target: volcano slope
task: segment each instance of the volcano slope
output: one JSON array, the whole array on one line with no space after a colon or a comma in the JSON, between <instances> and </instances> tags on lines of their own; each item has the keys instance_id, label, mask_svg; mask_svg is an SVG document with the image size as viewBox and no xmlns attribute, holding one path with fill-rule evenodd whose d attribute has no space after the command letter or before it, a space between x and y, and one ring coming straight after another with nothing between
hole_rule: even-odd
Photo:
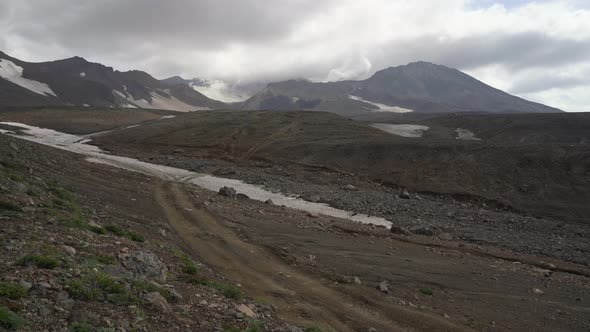
<instances>
[{"instance_id":1,"label":"volcano slope","mask_svg":"<svg viewBox=\"0 0 590 332\"><path fill-rule=\"evenodd\" d=\"M249 323L235 314L234 302L221 302L214 283L187 277L183 259L178 259L173 248L181 248L203 266L197 275L228 284L239 284L243 293L258 300L254 310L267 327L262 330L291 331L273 315L299 326L318 326L327 331L365 331L372 327L379 331L416 330L509 330L586 331L590 326L588 305L589 289L587 226L551 218L534 218L488 200L473 198L462 200L446 195L413 194L411 199L396 199L397 189L375 183L372 179L307 162L291 163L262 158L276 143L300 132L302 122L319 133L308 144L333 146L332 139L346 145L357 140L387 139L391 136L336 116L328 124L319 122L325 115L314 113L217 113L189 114L185 119L167 119L92 137L97 142L118 153L162 163L239 178L345 207L382 213L388 208L396 225L411 221L410 231L400 235L381 228L328 217L312 215L246 199L231 199L182 183L173 183L85 162L81 157L9 138L0 145L9 162L24 163L22 178L32 169L32 180L56 179L76 197L101 227L113 222L128 232L141 233L146 239L138 244L124 236L100 235L59 224L60 218L47 224L44 214L34 218L29 214L9 217L15 231L8 231L15 243L8 242L7 263L18 261L20 250L11 251L10 244L28 245L28 240L59 247L63 234L73 237L66 244L84 250L78 239L96 246L102 243L117 259L113 264L122 265L118 256L129 249L154 251L171 271L167 282L184 297L179 304L171 304L174 315L156 313L143 302L135 307L146 311L149 324L158 328L187 324L197 330L209 331L233 325L245 329ZM75 299L75 303L96 312L100 308L100 317L114 323L116 306L105 300ZM40 322L44 321L35 304L42 302L34 292L13 305L11 309ZM25 274L19 265L10 265L2 279L15 281L23 274L33 281L49 279L43 270L29 267ZM14 180L8 176L3 194L20 197L19 204L28 208L27 194L18 191ZM27 231L39 226L46 236L28 236ZM430 235L439 227L452 229L453 234ZM179 131L184 143L165 143ZM227 139L216 145L207 140L216 135ZM63 315L62 327L71 319L69 313ZM52 305L58 288L47 296ZM385 280L390 286L376 289ZM149 145L144 140L165 142ZM248 117L266 121L248 122ZM254 145L247 137L257 137ZM216 120L206 123L206 116ZM48 187L41 183L37 190ZM59 268L58 275L67 274Z\"/></svg>"}]
</instances>

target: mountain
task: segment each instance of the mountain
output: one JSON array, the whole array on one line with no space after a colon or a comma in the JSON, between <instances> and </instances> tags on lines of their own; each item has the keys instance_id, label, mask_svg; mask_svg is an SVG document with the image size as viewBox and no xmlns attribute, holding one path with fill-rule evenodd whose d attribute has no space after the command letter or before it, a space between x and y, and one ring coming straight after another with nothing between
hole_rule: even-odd
<instances>
[{"instance_id":1,"label":"mountain","mask_svg":"<svg viewBox=\"0 0 590 332\"><path fill-rule=\"evenodd\" d=\"M35 106L58 105L143 108L163 109L183 111L224 108L225 104L207 97L184 84L175 84L171 82L161 81L142 71L134 71L121 72L101 64L89 62L82 58L76 57L56 61L37 63L31 63L22 61L0 52L0 106Z\"/></svg>"},{"instance_id":2,"label":"mountain","mask_svg":"<svg viewBox=\"0 0 590 332\"><path fill-rule=\"evenodd\" d=\"M360 81L346 81L323 83L315 83L303 80L292 80L270 84L264 89L240 105L242 109L302 109L327 111L345 114L352 114L378 112L405 113L409 112L424 113L467 112L512 113L544 113L561 112L561 110L537 103L525 100L492 87L458 70L426 62L415 62L408 65L388 68L377 72L368 79Z\"/></svg>"}]
</instances>

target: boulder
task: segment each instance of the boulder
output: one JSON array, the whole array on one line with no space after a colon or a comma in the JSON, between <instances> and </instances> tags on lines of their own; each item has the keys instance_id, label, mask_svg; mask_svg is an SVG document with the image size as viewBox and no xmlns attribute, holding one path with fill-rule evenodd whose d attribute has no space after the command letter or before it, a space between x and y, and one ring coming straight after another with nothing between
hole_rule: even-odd
<instances>
[{"instance_id":1,"label":"boulder","mask_svg":"<svg viewBox=\"0 0 590 332\"><path fill-rule=\"evenodd\" d=\"M388 290L389 284L389 282L387 281L382 281L377 285L377 289L381 292L387 294L389 293L389 288Z\"/></svg>"},{"instance_id":2,"label":"boulder","mask_svg":"<svg viewBox=\"0 0 590 332\"><path fill-rule=\"evenodd\" d=\"M219 195L231 198L235 198L237 194L236 190L234 188L225 186L221 188L220 189L218 193Z\"/></svg>"},{"instance_id":3,"label":"boulder","mask_svg":"<svg viewBox=\"0 0 590 332\"><path fill-rule=\"evenodd\" d=\"M417 225L419 226L414 226L409 230L414 234L428 236L432 236L436 235L436 231L432 227L424 225Z\"/></svg>"},{"instance_id":4,"label":"boulder","mask_svg":"<svg viewBox=\"0 0 590 332\"><path fill-rule=\"evenodd\" d=\"M410 194L407 189L406 190L405 188L401 190L399 194L399 197L403 199L409 199L411 198Z\"/></svg>"},{"instance_id":5,"label":"boulder","mask_svg":"<svg viewBox=\"0 0 590 332\"><path fill-rule=\"evenodd\" d=\"M144 298L146 301L148 303L157 310L161 312L169 312L171 308L169 304L163 296L158 292L152 292L145 295Z\"/></svg>"},{"instance_id":6,"label":"boulder","mask_svg":"<svg viewBox=\"0 0 590 332\"><path fill-rule=\"evenodd\" d=\"M158 256L148 251L133 251L126 254L119 255L120 263L129 271L130 271L135 278L149 279L153 278L161 280L166 280L166 267L161 261Z\"/></svg>"},{"instance_id":7,"label":"boulder","mask_svg":"<svg viewBox=\"0 0 590 332\"><path fill-rule=\"evenodd\" d=\"M409 230L402 226L396 225L392 225L390 229L390 232L394 234L406 235L410 235L412 234Z\"/></svg>"}]
</instances>

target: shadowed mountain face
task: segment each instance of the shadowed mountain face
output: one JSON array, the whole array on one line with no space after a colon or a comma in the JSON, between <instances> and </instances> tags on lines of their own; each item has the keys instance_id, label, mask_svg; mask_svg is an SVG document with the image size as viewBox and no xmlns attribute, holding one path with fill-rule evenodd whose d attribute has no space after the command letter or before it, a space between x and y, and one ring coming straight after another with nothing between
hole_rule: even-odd
<instances>
[{"instance_id":1,"label":"shadowed mountain face","mask_svg":"<svg viewBox=\"0 0 590 332\"><path fill-rule=\"evenodd\" d=\"M346 81L326 83L316 83L294 80L270 84L262 91L243 103L242 109L304 109L329 111L344 114L352 114L376 112L405 113L409 112L428 113L462 112L517 113L540 113L561 112L560 110L516 97L487 85L466 74L451 68L424 62L416 62L405 66L393 67L375 73L371 78L361 81Z\"/></svg>"},{"instance_id":2,"label":"shadowed mountain face","mask_svg":"<svg viewBox=\"0 0 590 332\"><path fill-rule=\"evenodd\" d=\"M223 108L225 104L208 98L184 84L174 84L160 81L145 72L139 71L121 72L100 64L89 62L82 58L78 57L49 62L37 63L29 63L18 60L0 52L0 106L25 106L58 105L143 108L152 108L185 111L204 109Z\"/></svg>"}]
</instances>

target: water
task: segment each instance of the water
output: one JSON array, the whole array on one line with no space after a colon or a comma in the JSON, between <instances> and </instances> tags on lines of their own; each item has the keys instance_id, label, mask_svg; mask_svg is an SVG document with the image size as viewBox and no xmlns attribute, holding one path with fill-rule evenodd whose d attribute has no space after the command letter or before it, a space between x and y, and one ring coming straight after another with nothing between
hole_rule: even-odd
<instances>
[{"instance_id":1,"label":"water","mask_svg":"<svg viewBox=\"0 0 590 332\"><path fill-rule=\"evenodd\" d=\"M260 201L272 200L276 204L299 210L350 220L361 223L379 225L387 227L391 227L391 222L383 218L364 215L334 208L326 204L310 202L294 197L266 190L262 187L246 183L239 180L219 177L193 172L178 168L144 162L136 159L108 154L96 146L89 144L91 135L80 136L63 133L49 129L41 128L19 123L7 122L0 122L2 124L22 128L23 135L18 135L11 131L0 129L0 133L8 134L12 136L87 156L86 160L90 162L104 164L152 176L171 181L190 183L211 191L216 191L225 186L232 187L239 193L244 194L252 199Z\"/></svg>"}]
</instances>

